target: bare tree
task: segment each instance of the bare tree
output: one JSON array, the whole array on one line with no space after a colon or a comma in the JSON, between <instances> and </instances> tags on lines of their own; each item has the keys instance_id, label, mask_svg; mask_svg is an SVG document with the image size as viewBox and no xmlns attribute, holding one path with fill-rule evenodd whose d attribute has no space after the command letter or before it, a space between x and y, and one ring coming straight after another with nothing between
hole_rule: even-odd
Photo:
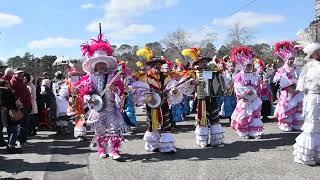
<instances>
[{"instance_id":1,"label":"bare tree","mask_svg":"<svg viewBox=\"0 0 320 180\"><path fill-rule=\"evenodd\" d=\"M200 41L200 47L202 48L208 46L208 44L213 44L213 43L217 38L217 34L214 32L206 32ZM205 29L204 30L205 32Z\"/></svg>"},{"instance_id":2,"label":"bare tree","mask_svg":"<svg viewBox=\"0 0 320 180\"><path fill-rule=\"evenodd\" d=\"M231 44L233 47L241 45L249 44L254 37L254 32L251 31L248 27L242 26L239 24L234 24L229 30L228 36L230 41L229 44Z\"/></svg>"},{"instance_id":3,"label":"bare tree","mask_svg":"<svg viewBox=\"0 0 320 180\"><path fill-rule=\"evenodd\" d=\"M185 63L186 61L186 60L184 56L181 53L182 50L190 47L191 43L189 40L191 36L192 35L182 29L177 29L177 30L173 32L168 34L167 37L162 40L162 42L166 47L166 54L170 54L172 57L170 58L182 58Z\"/></svg>"}]
</instances>

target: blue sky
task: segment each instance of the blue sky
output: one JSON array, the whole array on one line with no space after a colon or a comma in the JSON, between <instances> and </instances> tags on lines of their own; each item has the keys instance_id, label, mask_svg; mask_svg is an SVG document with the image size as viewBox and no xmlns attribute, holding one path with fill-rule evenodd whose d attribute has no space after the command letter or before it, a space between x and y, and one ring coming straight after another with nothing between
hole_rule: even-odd
<instances>
[{"instance_id":1,"label":"blue sky","mask_svg":"<svg viewBox=\"0 0 320 180\"><path fill-rule=\"evenodd\" d=\"M314 0L257 0L249 6L242 9L237 14L231 14L252 0L204 0L200 1L182 0L44 0L0 0L0 59L4 60L15 55L22 55L27 51L37 56L41 56L47 54L52 55L74 57L81 57L80 44L96 36L98 31L97 22L102 22L107 39L113 44L119 45L123 43L142 46L148 42L158 41L164 38L166 34L180 28L192 33L192 41L196 41L202 38L206 33L215 32L219 36L214 44L218 47L227 41L227 30L233 23L239 23L250 28L255 34L254 42L264 42L273 43L279 40L294 39L297 31L308 26L315 16Z\"/></svg>"}]
</instances>

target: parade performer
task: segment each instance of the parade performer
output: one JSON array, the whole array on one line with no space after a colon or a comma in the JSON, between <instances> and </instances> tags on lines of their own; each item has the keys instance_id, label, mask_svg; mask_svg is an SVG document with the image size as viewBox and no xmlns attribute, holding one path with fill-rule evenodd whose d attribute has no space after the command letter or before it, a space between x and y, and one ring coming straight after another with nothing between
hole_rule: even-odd
<instances>
[{"instance_id":1,"label":"parade performer","mask_svg":"<svg viewBox=\"0 0 320 180\"><path fill-rule=\"evenodd\" d=\"M222 99L222 103L221 108L220 115L225 118L229 118L229 120L231 120L231 116L236 106L236 99L234 91L234 86L232 78L233 78L234 73L235 63L230 60L232 59L229 58L225 58L228 59L226 63L226 68L223 72L223 76L225 85L225 89L223 98Z\"/></svg>"},{"instance_id":2,"label":"parade performer","mask_svg":"<svg viewBox=\"0 0 320 180\"><path fill-rule=\"evenodd\" d=\"M303 102L303 93L295 91L297 81L297 77L294 70L293 65L294 60L296 56L296 50L292 42L288 41L282 41L284 42L279 42L275 44L275 54L281 58L285 63L276 73L274 78L274 82L279 82L281 91L277 106L276 105L274 116L278 119L279 123L279 128L284 131L300 130L303 124L302 110Z\"/></svg>"},{"instance_id":3,"label":"parade performer","mask_svg":"<svg viewBox=\"0 0 320 180\"><path fill-rule=\"evenodd\" d=\"M67 126L68 128L68 121L67 112L69 101L68 103L69 96L69 92L68 87L66 82L63 78L63 75L61 71L57 71L55 74L55 77L53 81L52 88L54 95L55 95L56 105L57 110L56 115L57 119L56 120L56 130L58 134L68 134L69 132Z\"/></svg>"},{"instance_id":4,"label":"parade performer","mask_svg":"<svg viewBox=\"0 0 320 180\"><path fill-rule=\"evenodd\" d=\"M124 120L128 127L132 127L134 129L135 126L136 128L137 122L135 112L135 105L133 99L132 89L131 85L133 80L133 75L132 71L128 66L128 62L120 61L118 63L119 69L120 67L122 71L121 76L121 78L123 81L125 89L123 94L121 98L122 100L122 115Z\"/></svg>"},{"instance_id":5,"label":"parade performer","mask_svg":"<svg viewBox=\"0 0 320 180\"><path fill-rule=\"evenodd\" d=\"M196 89L198 105L198 109L196 119L196 128L195 132L196 136L196 144L202 147L206 147L209 142L209 132L210 134L210 146L224 147L224 131L219 121L219 114L220 108L217 102L217 96L221 95L223 87L223 82L221 74L213 71L209 68L208 63L213 59L206 57L200 57L200 48L190 48L182 51L183 56L188 56L194 60L193 67L197 69L196 80L195 84L197 85ZM204 77L204 73L206 73L206 75L211 77Z\"/></svg>"},{"instance_id":6,"label":"parade performer","mask_svg":"<svg viewBox=\"0 0 320 180\"><path fill-rule=\"evenodd\" d=\"M195 90L195 86L196 85L192 84L193 80L194 77L195 79L195 75L193 71L189 70L185 70L179 73L181 78L179 82L184 82L187 78L192 77L186 83L185 81L185 85L179 88L182 94L183 94L182 111L184 116L190 115L191 110L190 105L191 98Z\"/></svg>"},{"instance_id":7,"label":"parade performer","mask_svg":"<svg viewBox=\"0 0 320 180\"><path fill-rule=\"evenodd\" d=\"M296 142L294 145L294 161L298 163L309 165L314 165L320 162L320 97L320 76L319 72L320 66L320 43L312 43L312 38L308 34L301 30L298 34L300 40L298 41L300 45L304 47L303 51L308 55L304 58L309 61L303 68L298 81L296 89L304 93L303 108L304 123L302 127L303 132L296 138Z\"/></svg>"},{"instance_id":8,"label":"parade performer","mask_svg":"<svg viewBox=\"0 0 320 180\"><path fill-rule=\"evenodd\" d=\"M238 101L234 112L231 117L232 122L231 123L232 128L235 129L239 136L245 138L254 138L258 139L261 138L263 127L263 123L260 118L261 112L262 102L259 97L261 80L259 75L253 71L253 63L255 55L253 50L245 46L241 46L232 50L232 60L242 67L242 70L236 74L233 78L234 84L234 88L236 95Z\"/></svg>"},{"instance_id":9,"label":"parade performer","mask_svg":"<svg viewBox=\"0 0 320 180\"><path fill-rule=\"evenodd\" d=\"M175 67L176 71L180 72L185 70L184 64L183 63L180 59L176 59L175 61L176 65L176 69Z\"/></svg>"},{"instance_id":10,"label":"parade performer","mask_svg":"<svg viewBox=\"0 0 320 180\"><path fill-rule=\"evenodd\" d=\"M147 105L146 109L147 115L148 128L144 135L144 140L146 141L145 148L147 151L151 151L155 152L158 151L167 153L170 152L176 152L175 142L175 138L171 132L171 113L169 108L168 99L170 95L166 89L168 83L173 80L169 73L161 72L161 66L166 63L163 57L155 57L154 53L151 49L147 48L142 48L137 51L137 55L144 57L147 59L146 65L150 66L150 69L145 72L147 73L136 75L137 81L132 85L135 90L134 97L135 95L135 100L138 104L142 101L145 101ZM161 127L161 135L158 130ZM142 90L145 93L141 93Z\"/></svg>"},{"instance_id":11,"label":"parade performer","mask_svg":"<svg viewBox=\"0 0 320 180\"><path fill-rule=\"evenodd\" d=\"M269 120L268 116L270 116L272 112L272 94L271 89L269 85L269 76L265 71L266 67L264 59L256 58L254 62L255 73L256 72L259 74L262 81L261 86L261 90L260 97L263 102L262 104L261 115L263 117L262 120L267 121Z\"/></svg>"},{"instance_id":12,"label":"parade performer","mask_svg":"<svg viewBox=\"0 0 320 180\"><path fill-rule=\"evenodd\" d=\"M78 141L81 141L86 139L86 133L85 114L85 110L84 101L80 94L79 89L76 88L77 83L79 82L80 78L83 74L79 69L75 68L73 64L69 64L67 67L68 77L66 84L67 85L69 94L68 99L68 105L67 114L69 117L69 119L72 119L75 126L74 129L74 137L78 139Z\"/></svg>"},{"instance_id":13,"label":"parade performer","mask_svg":"<svg viewBox=\"0 0 320 180\"><path fill-rule=\"evenodd\" d=\"M166 62L167 63L162 65L162 71L165 73L169 73L170 75L174 80L167 84L166 89L167 90L169 90L169 96L168 100L169 106L171 110L172 118L172 127L176 127L176 123L179 122L183 121L184 116L183 118L182 104L184 96L183 95L181 91L175 90L173 89L177 89L174 87L177 86L179 82L180 78L179 73L175 70L173 68L174 66L172 62L166 59L165 60ZM180 85L179 88L181 87Z\"/></svg>"},{"instance_id":14,"label":"parade performer","mask_svg":"<svg viewBox=\"0 0 320 180\"><path fill-rule=\"evenodd\" d=\"M117 62L113 55L113 51L111 45L107 41L103 39L103 35L100 33L97 39L93 39L90 44L83 44L81 47L84 56L88 56L86 60L83 64L83 70L89 75L82 79L78 86L80 94L85 94L84 99L88 103L91 110L88 120L89 121L93 122L93 130L95 133L95 137L98 148L99 157L104 158L107 156L108 144L111 144L109 156L116 160L120 158L120 150L121 142L124 140L121 134L121 128L125 125L120 111L121 101L120 97L123 93L123 84L118 76L121 73L117 72Z\"/></svg>"}]
</instances>

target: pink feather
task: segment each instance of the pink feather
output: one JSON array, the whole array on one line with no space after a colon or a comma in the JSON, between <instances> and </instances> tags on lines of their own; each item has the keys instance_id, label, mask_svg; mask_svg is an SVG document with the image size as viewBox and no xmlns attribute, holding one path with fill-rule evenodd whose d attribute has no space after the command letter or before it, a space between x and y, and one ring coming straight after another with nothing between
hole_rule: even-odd
<instances>
[{"instance_id":1,"label":"pink feather","mask_svg":"<svg viewBox=\"0 0 320 180\"><path fill-rule=\"evenodd\" d=\"M98 37L98 39L91 39L91 43L83 44L80 46L83 53L83 56L87 56L89 58L93 56L96 51L104 51L108 56L112 56L113 55L113 51L112 47L108 41L103 39L103 34L100 34Z\"/></svg>"}]
</instances>

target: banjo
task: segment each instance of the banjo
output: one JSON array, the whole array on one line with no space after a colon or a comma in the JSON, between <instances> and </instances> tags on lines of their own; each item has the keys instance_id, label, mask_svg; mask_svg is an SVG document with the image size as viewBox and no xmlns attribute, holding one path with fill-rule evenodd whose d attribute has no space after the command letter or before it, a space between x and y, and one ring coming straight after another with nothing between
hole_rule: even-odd
<instances>
[{"instance_id":1,"label":"banjo","mask_svg":"<svg viewBox=\"0 0 320 180\"><path fill-rule=\"evenodd\" d=\"M108 88L116 79L121 74L123 70L119 68L119 71L117 73L110 81L106 86L104 90L101 93L97 94L93 94L89 100L89 102L88 100L90 110L93 110L99 112L105 107L105 101L103 97L108 90L109 90Z\"/></svg>"}]
</instances>

